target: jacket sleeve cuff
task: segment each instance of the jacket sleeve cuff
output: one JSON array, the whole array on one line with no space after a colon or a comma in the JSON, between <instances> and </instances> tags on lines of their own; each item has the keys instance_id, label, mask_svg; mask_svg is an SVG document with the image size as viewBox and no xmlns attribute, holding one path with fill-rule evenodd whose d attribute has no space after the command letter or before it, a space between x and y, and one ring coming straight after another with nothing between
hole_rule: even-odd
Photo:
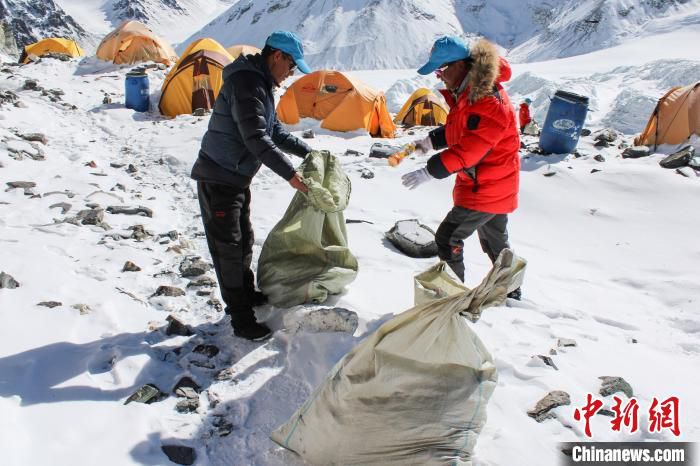
<instances>
[{"instance_id":1,"label":"jacket sleeve cuff","mask_svg":"<svg viewBox=\"0 0 700 466\"><path fill-rule=\"evenodd\" d=\"M428 160L427 165L427 169L429 174L433 177L437 179L441 179L446 178L451 175L443 163L441 157L441 153L439 153L434 155Z\"/></svg>"},{"instance_id":2,"label":"jacket sleeve cuff","mask_svg":"<svg viewBox=\"0 0 700 466\"><path fill-rule=\"evenodd\" d=\"M447 145L446 137L445 132L445 126L440 127L430 131L429 135L433 148L437 150L444 149Z\"/></svg>"}]
</instances>

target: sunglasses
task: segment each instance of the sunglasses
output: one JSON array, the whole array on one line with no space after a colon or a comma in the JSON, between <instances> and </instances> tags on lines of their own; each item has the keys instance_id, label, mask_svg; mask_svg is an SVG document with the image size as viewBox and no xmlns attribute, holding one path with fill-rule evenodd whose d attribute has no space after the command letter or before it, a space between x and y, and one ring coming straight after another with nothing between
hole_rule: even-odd
<instances>
[{"instance_id":1,"label":"sunglasses","mask_svg":"<svg viewBox=\"0 0 700 466\"><path fill-rule=\"evenodd\" d=\"M446 69L453 64L457 62L456 61L452 61L444 64L437 68L434 72L438 78L440 78Z\"/></svg>"},{"instance_id":2,"label":"sunglasses","mask_svg":"<svg viewBox=\"0 0 700 466\"><path fill-rule=\"evenodd\" d=\"M289 61L289 70L290 72L295 70L296 66L296 64L292 56L288 54L284 53L283 52L283 56Z\"/></svg>"}]
</instances>

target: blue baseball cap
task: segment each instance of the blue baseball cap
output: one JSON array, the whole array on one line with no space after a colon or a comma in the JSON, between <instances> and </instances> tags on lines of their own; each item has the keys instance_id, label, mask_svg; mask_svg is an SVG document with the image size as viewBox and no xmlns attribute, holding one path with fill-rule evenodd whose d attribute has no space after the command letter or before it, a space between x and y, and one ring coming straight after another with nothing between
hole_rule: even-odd
<instances>
[{"instance_id":1,"label":"blue baseball cap","mask_svg":"<svg viewBox=\"0 0 700 466\"><path fill-rule=\"evenodd\" d=\"M291 32L278 30L273 32L266 40L265 45L281 51L291 56L299 70L306 75L312 71L308 67L303 58L303 49L302 44L297 35Z\"/></svg>"},{"instance_id":2,"label":"blue baseball cap","mask_svg":"<svg viewBox=\"0 0 700 466\"><path fill-rule=\"evenodd\" d=\"M446 63L452 62L469 58L470 54L469 47L458 36L444 36L437 39L432 47L429 59L427 63L417 70L420 75L427 75L434 71Z\"/></svg>"},{"instance_id":3,"label":"blue baseball cap","mask_svg":"<svg viewBox=\"0 0 700 466\"><path fill-rule=\"evenodd\" d=\"M526 98L525 97L524 102L529 105L530 103L531 105L532 101L530 98Z\"/></svg>"}]
</instances>

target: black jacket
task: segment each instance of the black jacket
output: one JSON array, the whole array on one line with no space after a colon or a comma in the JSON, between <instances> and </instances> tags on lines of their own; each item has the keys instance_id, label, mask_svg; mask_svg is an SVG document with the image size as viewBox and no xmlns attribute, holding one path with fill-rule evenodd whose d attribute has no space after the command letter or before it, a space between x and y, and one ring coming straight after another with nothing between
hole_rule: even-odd
<instances>
[{"instance_id":1,"label":"black jacket","mask_svg":"<svg viewBox=\"0 0 700 466\"><path fill-rule=\"evenodd\" d=\"M282 150L303 157L312 150L309 146L286 131L278 120L274 105L273 80L261 54L246 56L242 55L223 69L224 82L214 105L207 130L203 138L199 155L192 169L191 176L194 180L247 187L263 163L287 181L294 176L294 169Z\"/></svg>"}]
</instances>

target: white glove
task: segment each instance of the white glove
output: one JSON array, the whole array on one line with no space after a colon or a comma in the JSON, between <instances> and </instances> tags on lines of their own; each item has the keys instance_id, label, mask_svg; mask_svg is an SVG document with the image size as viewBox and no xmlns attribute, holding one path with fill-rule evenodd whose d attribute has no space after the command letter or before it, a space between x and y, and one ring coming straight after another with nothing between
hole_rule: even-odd
<instances>
[{"instance_id":1,"label":"white glove","mask_svg":"<svg viewBox=\"0 0 700 466\"><path fill-rule=\"evenodd\" d=\"M414 189L420 185L432 179L432 176L428 173L427 168L424 168L407 173L402 176L402 184L409 189Z\"/></svg>"},{"instance_id":2,"label":"white glove","mask_svg":"<svg viewBox=\"0 0 700 466\"><path fill-rule=\"evenodd\" d=\"M414 142L416 148L415 152L419 154L426 154L434 149L429 135L423 139L418 140Z\"/></svg>"}]
</instances>

